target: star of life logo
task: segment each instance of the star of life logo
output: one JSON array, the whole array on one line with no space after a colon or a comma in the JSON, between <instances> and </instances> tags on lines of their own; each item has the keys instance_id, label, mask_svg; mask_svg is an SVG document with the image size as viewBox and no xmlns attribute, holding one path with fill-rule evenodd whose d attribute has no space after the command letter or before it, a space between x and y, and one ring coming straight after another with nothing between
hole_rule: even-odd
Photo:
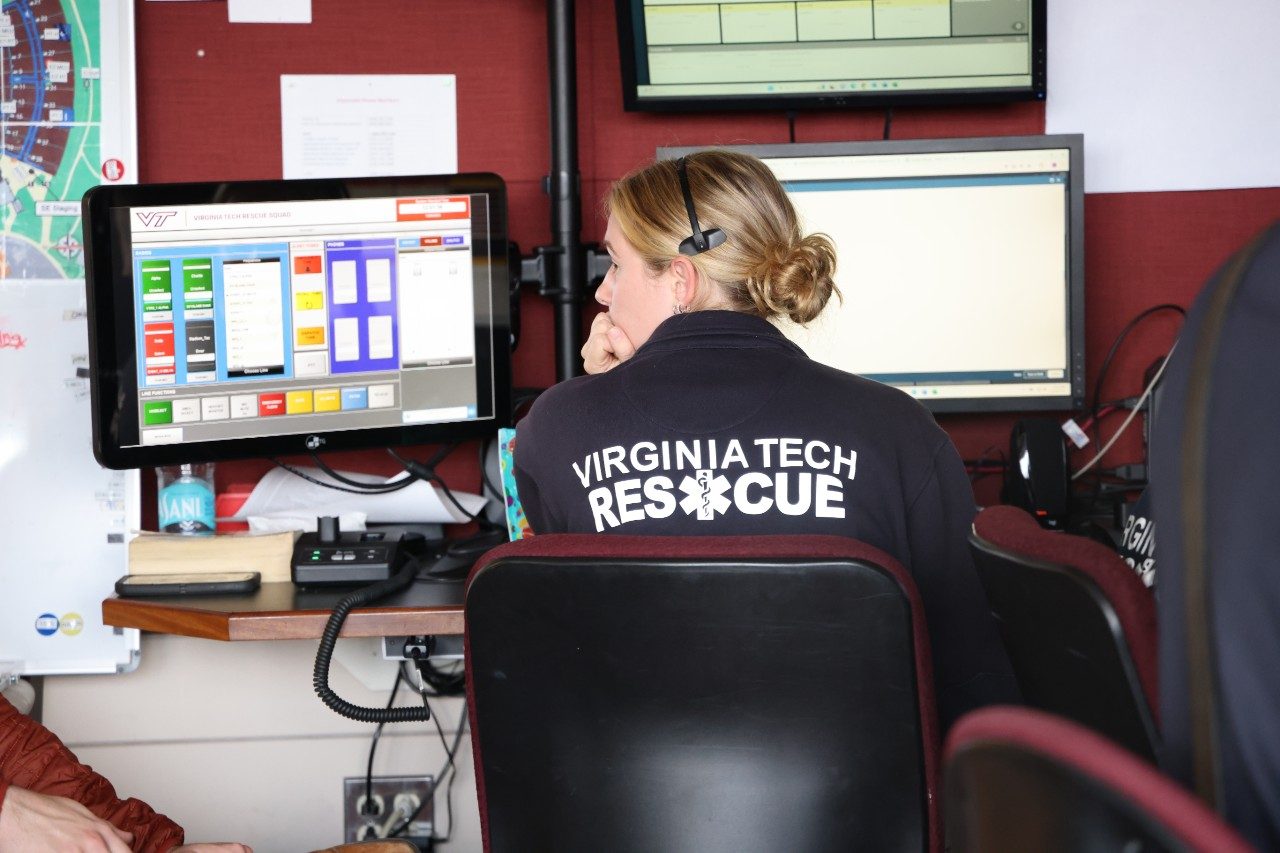
<instances>
[{"instance_id":1,"label":"star of life logo","mask_svg":"<svg viewBox=\"0 0 1280 853\"><path fill-rule=\"evenodd\" d=\"M856 477L857 451L820 441L785 437L779 438L638 442L628 447L617 445L593 451L571 466L584 491L596 530L600 532L646 519L665 519L679 511L699 521L713 521L731 512L747 516L773 515L845 518L845 485Z\"/></svg>"},{"instance_id":2,"label":"star of life logo","mask_svg":"<svg viewBox=\"0 0 1280 853\"><path fill-rule=\"evenodd\" d=\"M679 487L687 496L680 501L680 507L686 514L695 515L700 520L712 520L717 513L724 514L732 505L731 501L724 495L732 487L727 478L708 469L696 471L696 478L686 476Z\"/></svg>"}]
</instances>

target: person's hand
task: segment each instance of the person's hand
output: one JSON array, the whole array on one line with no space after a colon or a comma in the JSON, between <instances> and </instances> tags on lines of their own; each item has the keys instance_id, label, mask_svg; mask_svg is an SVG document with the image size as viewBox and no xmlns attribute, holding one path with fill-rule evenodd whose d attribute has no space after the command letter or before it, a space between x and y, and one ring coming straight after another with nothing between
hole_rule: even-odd
<instances>
[{"instance_id":1,"label":"person's hand","mask_svg":"<svg viewBox=\"0 0 1280 853\"><path fill-rule=\"evenodd\" d=\"M81 804L67 798L45 795L10 786L0 807L0 849L8 853L63 853L80 853L84 851L107 851L111 853L130 853L133 835L97 817Z\"/></svg>"},{"instance_id":2,"label":"person's hand","mask_svg":"<svg viewBox=\"0 0 1280 853\"><path fill-rule=\"evenodd\" d=\"M171 848L170 853L253 853L252 848L244 844L229 842L220 842L216 843L198 843Z\"/></svg>"},{"instance_id":3,"label":"person's hand","mask_svg":"<svg viewBox=\"0 0 1280 853\"><path fill-rule=\"evenodd\" d=\"M581 351L585 373L592 374L607 372L632 357L636 348L621 328L613 324L607 312L601 312L593 320L588 338Z\"/></svg>"}]
</instances>

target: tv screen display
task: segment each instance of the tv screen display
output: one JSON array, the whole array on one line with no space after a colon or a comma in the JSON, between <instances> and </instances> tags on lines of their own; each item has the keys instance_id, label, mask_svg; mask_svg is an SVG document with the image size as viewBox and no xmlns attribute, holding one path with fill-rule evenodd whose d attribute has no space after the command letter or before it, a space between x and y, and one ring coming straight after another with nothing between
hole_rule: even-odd
<instances>
[{"instance_id":1,"label":"tv screen display","mask_svg":"<svg viewBox=\"0 0 1280 853\"><path fill-rule=\"evenodd\" d=\"M95 187L84 199L94 453L106 467L125 468L256 456L425 443L492 435L509 420L510 359L505 187L494 174Z\"/></svg>"},{"instance_id":2,"label":"tv screen display","mask_svg":"<svg viewBox=\"0 0 1280 853\"><path fill-rule=\"evenodd\" d=\"M902 389L936 412L1067 410L1081 407L1084 398L1083 139L1077 134L1042 136L739 147L762 158L783 184L801 219L804 232L825 232L837 246L836 282L844 298L833 298L818 318L806 326L780 322L784 332L816 360ZM659 157L674 157L694 149L659 149Z\"/></svg>"},{"instance_id":3,"label":"tv screen display","mask_svg":"<svg viewBox=\"0 0 1280 853\"><path fill-rule=\"evenodd\" d=\"M616 0L625 107L629 110L687 110L801 108L990 102L1043 99L1046 91L1045 0L791 0L726 0L698 4L683 0Z\"/></svg>"}]
</instances>

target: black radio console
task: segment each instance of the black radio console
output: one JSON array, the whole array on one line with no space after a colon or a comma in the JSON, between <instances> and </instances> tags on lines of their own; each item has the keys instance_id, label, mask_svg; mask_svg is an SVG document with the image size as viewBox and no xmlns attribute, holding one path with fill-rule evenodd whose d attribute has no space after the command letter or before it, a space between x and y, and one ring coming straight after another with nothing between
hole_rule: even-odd
<instances>
[{"instance_id":1,"label":"black radio console","mask_svg":"<svg viewBox=\"0 0 1280 853\"><path fill-rule=\"evenodd\" d=\"M318 531L303 533L295 543L292 564L292 578L295 584L307 586L348 585L371 583L389 578L400 561L403 535L397 532L375 531L342 532L336 517L326 516L318 519Z\"/></svg>"}]
</instances>

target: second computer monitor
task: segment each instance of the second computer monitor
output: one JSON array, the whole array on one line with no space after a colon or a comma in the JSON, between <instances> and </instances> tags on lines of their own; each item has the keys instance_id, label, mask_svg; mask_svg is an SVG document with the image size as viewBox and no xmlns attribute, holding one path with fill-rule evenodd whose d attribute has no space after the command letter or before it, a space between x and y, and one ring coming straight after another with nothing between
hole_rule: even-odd
<instances>
[{"instance_id":1,"label":"second computer monitor","mask_svg":"<svg viewBox=\"0 0 1280 853\"><path fill-rule=\"evenodd\" d=\"M825 232L837 246L837 284L844 299L832 299L821 316L804 328L784 321L781 328L814 359L900 388L936 411L1065 410L1081 406L1084 394L1083 267L1083 141L1080 135L748 146L734 147L760 157L778 176L798 211L804 232ZM697 149L659 149L659 158L678 156Z\"/></svg>"}]
</instances>

